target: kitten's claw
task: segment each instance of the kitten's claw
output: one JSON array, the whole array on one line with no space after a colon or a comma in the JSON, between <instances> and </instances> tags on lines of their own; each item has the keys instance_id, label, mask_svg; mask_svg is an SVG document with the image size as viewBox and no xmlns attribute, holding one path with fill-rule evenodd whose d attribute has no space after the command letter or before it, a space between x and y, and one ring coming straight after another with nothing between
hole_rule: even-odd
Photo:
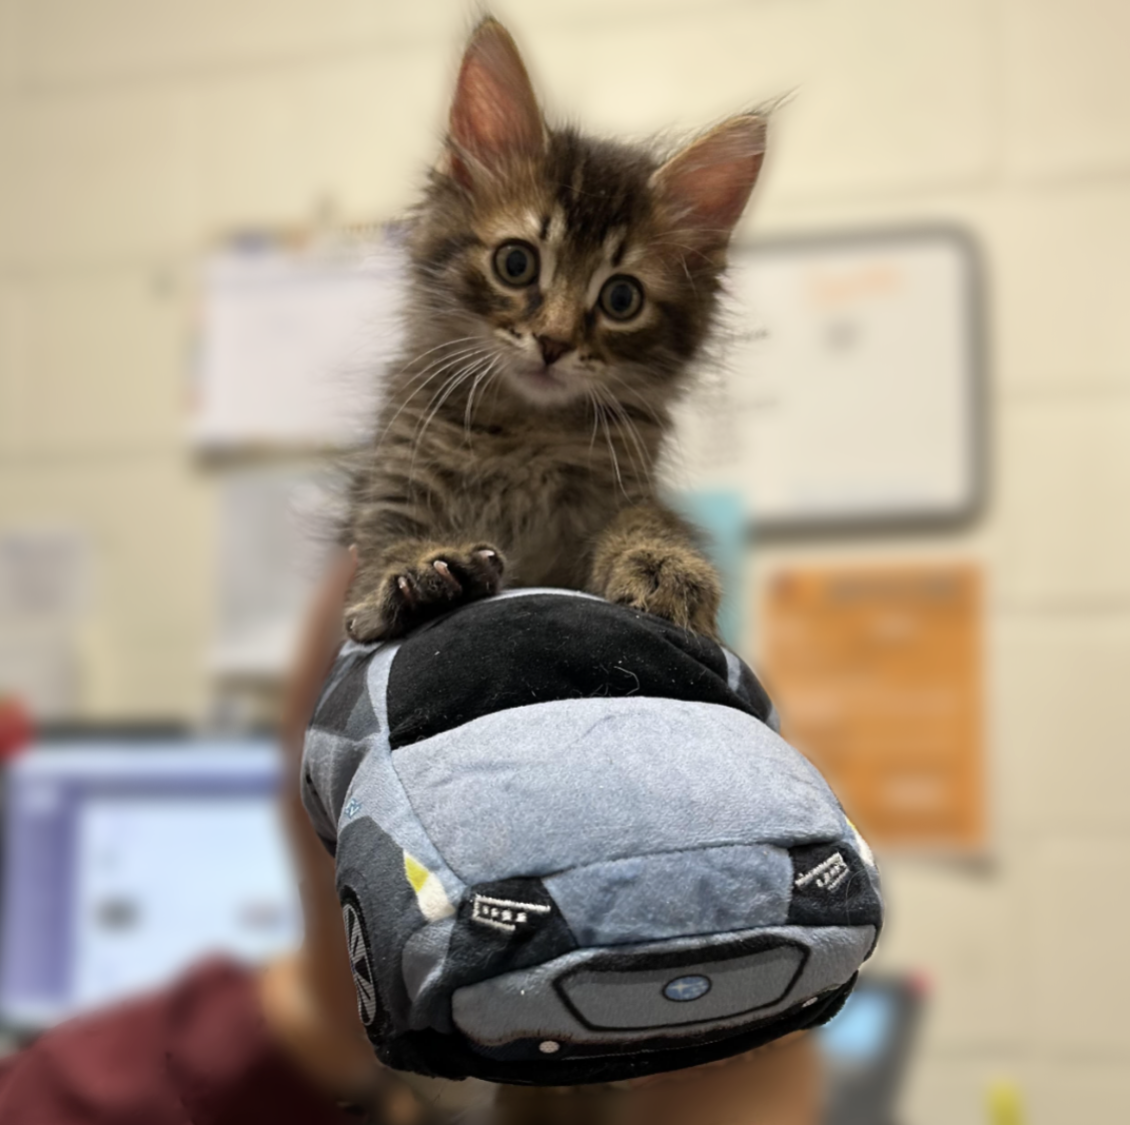
<instances>
[{"instance_id":1,"label":"kitten's claw","mask_svg":"<svg viewBox=\"0 0 1130 1125\"><path fill-rule=\"evenodd\" d=\"M401 636L428 619L466 602L498 593L506 563L497 550L482 543L471 546L447 549L432 548L406 567L403 558L391 566L372 592L348 608L345 615L347 633L357 643L366 643Z\"/></svg>"},{"instance_id":2,"label":"kitten's claw","mask_svg":"<svg viewBox=\"0 0 1130 1125\"><path fill-rule=\"evenodd\" d=\"M504 560L494 548L478 548L474 553L476 558L480 559L495 576L495 582L500 581L505 568Z\"/></svg>"},{"instance_id":3,"label":"kitten's claw","mask_svg":"<svg viewBox=\"0 0 1130 1125\"><path fill-rule=\"evenodd\" d=\"M432 562L433 568L438 572L451 589L453 594L457 596L462 593L462 586L452 573L448 563L442 559L438 559Z\"/></svg>"},{"instance_id":4,"label":"kitten's claw","mask_svg":"<svg viewBox=\"0 0 1130 1125\"><path fill-rule=\"evenodd\" d=\"M403 597L410 607L414 607L416 603L416 599L409 580L406 576L402 575L397 578L398 589Z\"/></svg>"}]
</instances>

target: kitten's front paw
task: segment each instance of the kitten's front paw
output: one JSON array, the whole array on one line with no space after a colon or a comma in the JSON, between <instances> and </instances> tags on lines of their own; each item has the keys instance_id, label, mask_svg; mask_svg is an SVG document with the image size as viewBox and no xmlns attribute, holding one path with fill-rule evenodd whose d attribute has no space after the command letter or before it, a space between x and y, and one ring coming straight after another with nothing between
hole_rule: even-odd
<instances>
[{"instance_id":1,"label":"kitten's front paw","mask_svg":"<svg viewBox=\"0 0 1130 1125\"><path fill-rule=\"evenodd\" d=\"M505 565L501 552L489 544L477 544L469 547L430 550L409 566L399 565L389 567L376 587L345 610L346 633L355 641L364 643L402 636L417 625L460 604L498 593Z\"/></svg>"},{"instance_id":2,"label":"kitten's front paw","mask_svg":"<svg viewBox=\"0 0 1130 1125\"><path fill-rule=\"evenodd\" d=\"M716 573L711 565L695 552L665 545L635 547L619 555L611 565L602 594L608 600L660 616L681 627L718 640L717 615L721 598L721 587Z\"/></svg>"}]
</instances>

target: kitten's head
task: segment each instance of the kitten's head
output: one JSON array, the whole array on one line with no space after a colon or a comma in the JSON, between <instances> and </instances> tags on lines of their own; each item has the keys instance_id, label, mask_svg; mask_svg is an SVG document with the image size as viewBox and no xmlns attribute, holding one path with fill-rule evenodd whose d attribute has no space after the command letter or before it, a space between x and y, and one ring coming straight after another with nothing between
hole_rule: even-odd
<instances>
[{"instance_id":1,"label":"kitten's head","mask_svg":"<svg viewBox=\"0 0 1130 1125\"><path fill-rule=\"evenodd\" d=\"M513 39L498 22L488 19L474 32L463 59L451 111L447 145L415 224L412 247L418 313L462 346L474 373L485 373L530 403L551 407L586 397L661 400L677 390L681 376L704 342L714 317L727 245L756 180L765 148L765 119L747 114L729 119L662 162L647 148L586 139L571 129L555 130L546 127Z\"/></svg>"}]
</instances>

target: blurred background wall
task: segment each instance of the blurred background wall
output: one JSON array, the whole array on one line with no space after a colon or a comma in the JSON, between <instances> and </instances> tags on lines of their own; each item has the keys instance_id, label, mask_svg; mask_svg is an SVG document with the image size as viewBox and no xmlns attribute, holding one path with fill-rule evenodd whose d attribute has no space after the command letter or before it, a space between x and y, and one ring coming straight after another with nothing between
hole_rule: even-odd
<instances>
[{"instance_id":1,"label":"blurred background wall","mask_svg":"<svg viewBox=\"0 0 1130 1125\"><path fill-rule=\"evenodd\" d=\"M776 125L770 163L744 232L765 235L949 220L978 239L987 267L990 491L982 516L959 532L762 542L749 557L750 605L775 569L800 561L958 557L983 564L987 585L987 746L992 779L992 849L983 863L886 857L891 919L880 961L927 974L932 1000L904 1109L910 1125L984 1121L986 1084L999 1075L1019 1081L1035 1123L1116 1120L1125 1110L1130 1042L1124 875L1130 868L1130 718L1123 679L1130 664L1130 127L1130 6L1115 0L512 0L495 6L520 41L549 110L614 134L698 126L732 109L797 89ZM408 204L436 147L468 10L450 0L160 0L0 0L0 528L80 529L90 556L74 655L74 715L88 719L203 718L209 710L208 650L215 610L216 482L187 452L185 429L195 264L216 238L250 226L303 224L326 212L343 221L391 218Z\"/></svg>"}]
</instances>

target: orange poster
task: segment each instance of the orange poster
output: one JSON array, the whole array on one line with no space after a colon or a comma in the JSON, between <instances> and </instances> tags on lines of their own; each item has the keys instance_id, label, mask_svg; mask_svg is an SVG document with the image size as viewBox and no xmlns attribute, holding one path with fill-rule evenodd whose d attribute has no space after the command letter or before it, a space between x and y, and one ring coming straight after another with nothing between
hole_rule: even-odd
<instances>
[{"instance_id":1,"label":"orange poster","mask_svg":"<svg viewBox=\"0 0 1130 1125\"><path fill-rule=\"evenodd\" d=\"M874 844L975 850L985 845L985 789L982 722L981 579L979 568L964 564L789 569L769 579L761 620L761 671L782 718L782 733L819 767L864 835Z\"/></svg>"}]
</instances>

